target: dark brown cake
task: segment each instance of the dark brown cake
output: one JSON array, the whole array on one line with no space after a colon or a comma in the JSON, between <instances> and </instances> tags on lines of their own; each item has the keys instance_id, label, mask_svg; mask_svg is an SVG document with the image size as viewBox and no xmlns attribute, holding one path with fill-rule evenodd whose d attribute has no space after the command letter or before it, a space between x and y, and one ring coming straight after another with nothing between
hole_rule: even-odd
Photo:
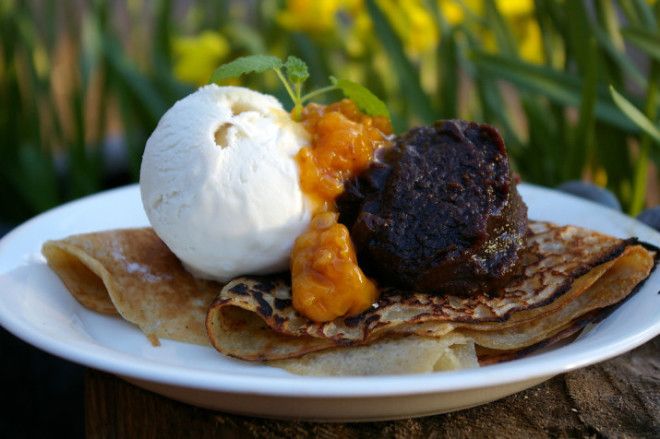
<instances>
[{"instance_id":1,"label":"dark brown cake","mask_svg":"<svg viewBox=\"0 0 660 439\"><path fill-rule=\"evenodd\" d=\"M502 139L493 127L464 121L449 120L413 129L398 137L391 148L381 151L380 160L360 176L346 185L346 191L338 200L341 222L348 226L357 249L361 267L379 282L420 292L465 295L492 288L505 282L515 270L527 225L527 208L517 192Z\"/></svg>"}]
</instances>

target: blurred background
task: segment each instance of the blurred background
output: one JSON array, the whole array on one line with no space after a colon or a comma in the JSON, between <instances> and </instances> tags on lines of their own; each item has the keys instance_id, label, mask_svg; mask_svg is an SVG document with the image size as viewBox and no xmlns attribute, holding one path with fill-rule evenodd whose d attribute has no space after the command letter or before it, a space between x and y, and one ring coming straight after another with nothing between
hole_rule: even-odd
<instances>
[{"instance_id":1,"label":"blurred background","mask_svg":"<svg viewBox=\"0 0 660 439\"><path fill-rule=\"evenodd\" d=\"M143 144L168 106L206 82L219 64L247 54L297 55L309 64L312 76L308 86L327 86L329 74L364 83L389 104L397 131L440 118L458 117L497 125L524 181L552 187L569 180L587 180L614 193L627 213L634 214L658 202L658 130L660 38L658 31L659 2L646 0L406 0L301 0L229 1L158 0L94 1L1 0L0 5L0 222L7 228L57 204L104 189L137 181ZM285 105L291 103L273 74L244 76L243 84L278 96ZM622 96L616 103L609 86Z\"/></svg>"},{"instance_id":2,"label":"blurred background","mask_svg":"<svg viewBox=\"0 0 660 439\"><path fill-rule=\"evenodd\" d=\"M137 181L144 143L169 105L207 82L216 67L239 56L251 54L297 55L310 65L310 87L328 85L330 75L361 82L388 103L396 131L442 118L463 118L496 125L505 139L516 169L524 181L553 187L572 180L592 182L572 187L632 215L660 202L658 191L660 88L660 2L648 0L266 0L262 1L126 0L0 0L0 234L41 211L87 194ZM249 75L237 83L277 95L288 106L290 102L273 74ZM82 393L77 370L68 371L72 384L56 391ZM2 345L2 357L21 355L13 340ZM3 380L13 381L25 368L3 374Z\"/></svg>"}]
</instances>

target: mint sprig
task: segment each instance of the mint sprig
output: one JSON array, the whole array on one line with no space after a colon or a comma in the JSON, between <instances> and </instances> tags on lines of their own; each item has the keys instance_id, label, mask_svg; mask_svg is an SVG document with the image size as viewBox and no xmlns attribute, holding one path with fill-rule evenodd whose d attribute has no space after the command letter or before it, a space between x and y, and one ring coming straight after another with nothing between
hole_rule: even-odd
<instances>
[{"instance_id":1,"label":"mint sprig","mask_svg":"<svg viewBox=\"0 0 660 439\"><path fill-rule=\"evenodd\" d=\"M295 56L289 56L285 62L276 57L267 55L253 55L236 59L219 67L213 74L210 80L211 83L218 83L227 79L236 78L248 73L260 73L270 70L274 70L286 89L294 104L292 116L295 120L300 120L303 104L312 98L328 92L337 90L342 92L344 96L350 99L364 112L368 115L390 117L389 112L384 102L365 87L355 82L349 80L330 77L330 81L332 85L318 89L302 96L303 84L309 77L308 67L305 62Z\"/></svg>"},{"instance_id":2,"label":"mint sprig","mask_svg":"<svg viewBox=\"0 0 660 439\"><path fill-rule=\"evenodd\" d=\"M294 83L298 82L302 82L306 81L309 77L308 67L306 63L302 60L294 56L289 56L284 64L284 68L286 69L288 79Z\"/></svg>"},{"instance_id":3,"label":"mint sprig","mask_svg":"<svg viewBox=\"0 0 660 439\"><path fill-rule=\"evenodd\" d=\"M381 100L368 89L360 84L349 80L330 77L332 84L340 89L345 96L353 101L364 113L374 116L383 116L389 118L390 116L386 104Z\"/></svg>"},{"instance_id":4,"label":"mint sprig","mask_svg":"<svg viewBox=\"0 0 660 439\"><path fill-rule=\"evenodd\" d=\"M236 78L248 73L261 73L273 69L278 69L282 67L283 63L279 58L273 56L263 55L254 55L252 56L238 58L217 68L210 79L209 83L217 83L227 79Z\"/></svg>"}]
</instances>

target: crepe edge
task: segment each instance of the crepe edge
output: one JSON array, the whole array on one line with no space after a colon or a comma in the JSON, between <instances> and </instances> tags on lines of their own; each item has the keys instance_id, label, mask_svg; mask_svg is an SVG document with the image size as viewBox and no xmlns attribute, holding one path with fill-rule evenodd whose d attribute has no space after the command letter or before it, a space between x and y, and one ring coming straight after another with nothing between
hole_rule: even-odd
<instances>
[{"instance_id":1,"label":"crepe edge","mask_svg":"<svg viewBox=\"0 0 660 439\"><path fill-rule=\"evenodd\" d=\"M302 337L285 334L277 331L263 315L249 308L244 308L225 299L217 298L212 304L207 315L207 329L211 343L219 352L234 357L251 361L265 361L301 358L309 354L339 347L345 348L351 346L364 346L383 338L385 334L369 339L360 340L350 343L342 343L330 338L324 339L306 335ZM223 319L231 308L238 308L243 310L256 320L260 320L261 330L271 330L274 337L282 337L289 342L293 343L297 340L304 342L299 348L273 356L242 354L229 350L224 346L218 335L217 328L221 331L232 330L223 326ZM623 240L620 245L600 258L587 269L579 270L580 275L571 277L568 287L558 294L552 295L555 299L570 290L571 285L578 279L600 266L609 262L614 263L630 248L638 244L651 254L653 262L649 269L633 287L620 299L615 304L624 301L643 285L655 268L659 258L658 252L652 251L635 238ZM575 318L559 327L555 327L546 334L547 340L533 341L533 346L557 342L582 329L584 325L577 328L579 322L587 322L585 315L597 314L598 308ZM455 331L460 332L461 321L443 322L455 325ZM411 326L423 321L405 322ZM515 351L524 350L532 346L522 346ZM595 284L611 267L596 279ZM567 331L570 326L574 328L570 335ZM424 336L413 332L407 335ZM552 302L544 301L545 305Z\"/></svg>"}]
</instances>

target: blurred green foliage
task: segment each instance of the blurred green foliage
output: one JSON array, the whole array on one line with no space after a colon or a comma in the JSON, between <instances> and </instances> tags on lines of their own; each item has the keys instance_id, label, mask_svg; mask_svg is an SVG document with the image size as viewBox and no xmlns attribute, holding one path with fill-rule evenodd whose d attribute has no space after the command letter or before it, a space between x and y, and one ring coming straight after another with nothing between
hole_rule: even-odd
<instances>
[{"instance_id":1,"label":"blurred green foliage","mask_svg":"<svg viewBox=\"0 0 660 439\"><path fill-rule=\"evenodd\" d=\"M297 55L309 64L311 87L326 86L330 74L363 83L388 103L397 131L440 118L462 118L495 124L504 136L517 169L525 181L552 186L566 180L587 178L614 191L631 214L642 210L649 185L657 187L657 181L649 181L649 170L660 164L660 149L657 141L660 73L660 3L644 0L415 0L400 2L393 0L187 1L3 1L0 7L0 222L16 222L62 202L111 186L137 180L143 144L169 106L207 80L221 62L247 54ZM272 75L250 75L240 84L273 94L289 105L285 92ZM113 139L117 139L126 159L112 165L106 152Z\"/></svg>"}]
</instances>

